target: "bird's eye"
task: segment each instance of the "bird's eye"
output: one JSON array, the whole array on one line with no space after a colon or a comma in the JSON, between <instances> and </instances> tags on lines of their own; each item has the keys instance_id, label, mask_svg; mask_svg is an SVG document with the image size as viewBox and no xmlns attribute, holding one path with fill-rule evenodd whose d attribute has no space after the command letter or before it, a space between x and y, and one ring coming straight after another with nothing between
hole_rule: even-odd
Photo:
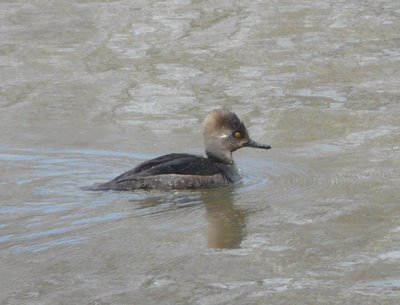
<instances>
[{"instance_id":1,"label":"bird's eye","mask_svg":"<svg viewBox=\"0 0 400 305\"><path fill-rule=\"evenodd\" d=\"M240 139L242 135L241 134L239 131L236 131L234 134L234 136L235 138Z\"/></svg>"}]
</instances>

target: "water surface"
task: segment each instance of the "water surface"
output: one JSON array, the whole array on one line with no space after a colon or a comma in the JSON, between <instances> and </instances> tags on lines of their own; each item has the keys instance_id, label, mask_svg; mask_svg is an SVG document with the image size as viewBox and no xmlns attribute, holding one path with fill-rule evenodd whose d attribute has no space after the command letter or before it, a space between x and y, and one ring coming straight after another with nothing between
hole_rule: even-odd
<instances>
[{"instance_id":1,"label":"water surface","mask_svg":"<svg viewBox=\"0 0 400 305\"><path fill-rule=\"evenodd\" d=\"M0 7L0 304L397 304L400 297L400 207L400 103L400 17L400 3L394 0L370 1L133 1L22 1L2 1ZM242 183L234 187L197 191L86 192L81 187L110 179L145 160L169 152L203 153L201 123L207 112L218 106L233 110L244 120L255 141L272 145L272 151L244 149L233 154L243 176Z\"/></svg>"}]
</instances>

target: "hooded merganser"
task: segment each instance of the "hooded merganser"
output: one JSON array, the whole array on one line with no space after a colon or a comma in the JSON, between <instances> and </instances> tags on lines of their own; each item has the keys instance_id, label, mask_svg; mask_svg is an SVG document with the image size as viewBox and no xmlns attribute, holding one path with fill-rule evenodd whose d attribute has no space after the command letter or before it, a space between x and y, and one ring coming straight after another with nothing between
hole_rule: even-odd
<instances>
[{"instance_id":1,"label":"hooded merganser","mask_svg":"<svg viewBox=\"0 0 400 305\"><path fill-rule=\"evenodd\" d=\"M113 190L130 191L138 189L186 189L207 188L223 186L237 182L240 178L238 171L235 166L232 156L232 152L243 147L249 147L265 149L270 149L271 146L257 143L250 139L246 127L240 120L235 113L219 109L213 111L208 114L204 121L204 136L206 157L196 155L181 153L173 153L161 156L144 162L132 169L120 175L108 182L89 188L92 190Z\"/></svg>"}]
</instances>

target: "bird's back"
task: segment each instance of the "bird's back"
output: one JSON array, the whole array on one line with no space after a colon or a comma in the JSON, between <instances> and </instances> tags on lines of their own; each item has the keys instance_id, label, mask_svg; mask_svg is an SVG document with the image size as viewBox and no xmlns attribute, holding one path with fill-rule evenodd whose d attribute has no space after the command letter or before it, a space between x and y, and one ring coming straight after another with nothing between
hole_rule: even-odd
<instances>
[{"instance_id":1,"label":"bird's back","mask_svg":"<svg viewBox=\"0 0 400 305\"><path fill-rule=\"evenodd\" d=\"M239 176L234 165L216 161L211 159L196 155L177 153L165 155L144 162L132 169L122 174L110 181L92 188L96 190L125 190L148 189L184 189L205 188L221 186L227 185L238 180Z\"/></svg>"}]
</instances>

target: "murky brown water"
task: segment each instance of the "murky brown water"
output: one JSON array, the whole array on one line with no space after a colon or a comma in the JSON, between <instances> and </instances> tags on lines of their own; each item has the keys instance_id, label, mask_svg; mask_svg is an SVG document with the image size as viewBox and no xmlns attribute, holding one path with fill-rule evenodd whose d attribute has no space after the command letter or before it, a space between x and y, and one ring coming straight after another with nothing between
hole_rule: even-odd
<instances>
[{"instance_id":1,"label":"murky brown water","mask_svg":"<svg viewBox=\"0 0 400 305\"><path fill-rule=\"evenodd\" d=\"M1 1L0 10L0 304L277 304L399 304L400 292L400 2L396 0L378 1L317 1L39 1ZM235 110L246 123L254 140L273 145L271 152L242 149L234 156L243 173L243 183L237 187L205 191L115 193L84 192L79 187L109 179L146 159L170 152L202 153L201 123L206 113L218 106Z\"/></svg>"}]
</instances>

